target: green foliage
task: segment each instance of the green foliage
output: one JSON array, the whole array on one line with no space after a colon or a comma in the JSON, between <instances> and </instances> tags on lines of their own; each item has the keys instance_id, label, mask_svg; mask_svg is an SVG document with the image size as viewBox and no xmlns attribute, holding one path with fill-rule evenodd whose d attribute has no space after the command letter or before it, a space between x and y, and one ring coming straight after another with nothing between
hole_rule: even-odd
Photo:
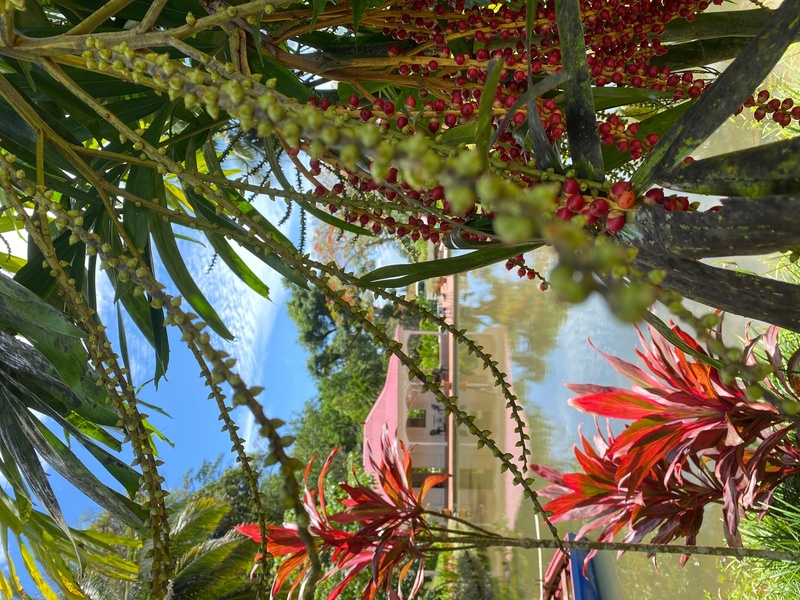
<instances>
[{"instance_id":1,"label":"green foliage","mask_svg":"<svg viewBox=\"0 0 800 600\"><path fill-rule=\"evenodd\" d=\"M325 298L316 288L305 290L295 287L287 305L290 316L297 326L300 342L309 352L308 368L315 381L318 393L316 399L309 399L291 424L296 441L293 448L296 457L306 462L313 456L326 456L331 448L338 447L343 451L335 460L332 470L334 480L347 478L343 455L360 447L362 424L383 386L387 356L374 343L371 337L361 329L353 327L350 318L335 319ZM383 320L384 327L388 329L388 321Z\"/></svg>"},{"instance_id":2,"label":"green foliage","mask_svg":"<svg viewBox=\"0 0 800 600\"><path fill-rule=\"evenodd\" d=\"M499 596L495 592L495 587L503 587L499 582L494 582L490 570L490 565L486 549L480 548L473 550L459 550L451 552L441 552L436 554L435 576L422 595L423 600L493 600Z\"/></svg>"},{"instance_id":3,"label":"green foliage","mask_svg":"<svg viewBox=\"0 0 800 600\"><path fill-rule=\"evenodd\" d=\"M252 563L251 547L246 541L229 529L220 535L215 535L231 510L231 506L215 497L205 496L180 501L170 506L176 511L171 518L172 527L171 550L176 562L175 576L172 582L170 597L176 600L250 600L256 597L248 576ZM125 555L138 566L138 579L132 582L115 580L90 571L79 573L77 579L93 600L116 600L123 597L132 600L146 600L150 598L147 583L152 561L152 543L148 540L139 543L113 517L105 514L91 524L91 530L102 533L108 537L112 531L117 537L113 539L126 545L118 545L117 552Z\"/></svg>"},{"instance_id":4,"label":"green foliage","mask_svg":"<svg viewBox=\"0 0 800 600\"><path fill-rule=\"evenodd\" d=\"M798 504L800 493L797 479L790 479L777 491L773 504L762 518L754 515L741 522L742 539L747 547L762 548L800 553L800 510ZM742 562L733 561L729 564L728 573L734 584L730 596L731 600L746 600L750 598L779 598L787 600L795 600L800 598L800 566L794 562L758 560L750 559Z\"/></svg>"},{"instance_id":5,"label":"green foliage","mask_svg":"<svg viewBox=\"0 0 800 600\"><path fill-rule=\"evenodd\" d=\"M228 533L234 525L256 521L259 515L252 501L251 492L240 465L225 466L224 456L220 455L214 462L205 461L195 470L185 474L183 488L174 494L185 502L212 498L226 506L228 510L220 520L210 537L215 538L221 537ZM259 490L263 495L267 521L271 523L281 523L285 514L280 491L281 481L279 475L263 467ZM264 457L258 455L253 457L254 465L262 465Z\"/></svg>"},{"instance_id":6,"label":"green foliage","mask_svg":"<svg viewBox=\"0 0 800 600\"><path fill-rule=\"evenodd\" d=\"M331 478L335 481L347 480L346 453L359 450L362 436L362 421L354 421L348 416L330 404L317 400L308 400L304 406L302 411L290 424L296 440L294 446L295 455L301 460L310 460L312 456L323 457L332 448L337 447L342 449L335 459L331 467Z\"/></svg>"}]
</instances>

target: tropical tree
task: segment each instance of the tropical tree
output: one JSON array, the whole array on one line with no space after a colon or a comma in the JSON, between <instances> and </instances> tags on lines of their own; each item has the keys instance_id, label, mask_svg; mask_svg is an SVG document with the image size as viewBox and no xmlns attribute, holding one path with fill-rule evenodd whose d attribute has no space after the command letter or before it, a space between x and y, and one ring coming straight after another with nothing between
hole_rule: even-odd
<instances>
[{"instance_id":1,"label":"tropical tree","mask_svg":"<svg viewBox=\"0 0 800 600\"><path fill-rule=\"evenodd\" d=\"M408 0L396 4L267 2L90 0L86 2L7 0L0 2L0 232L24 230L28 256L4 255L0 315L22 382L9 375L3 388L2 473L13 487L16 513L34 540L43 535L44 522L27 520L32 492L54 520L51 535L67 545L75 539L43 474L42 460L61 470L79 488L138 527L153 551L147 594L165 597L178 569L153 435L132 380L124 334L115 346L98 314L97 271L112 283L115 304L154 347L156 382L168 368L170 348L165 326L177 327L215 401L258 515L262 561L267 561L267 517L257 475L229 413L233 406L248 406L269 446L266 463L279 465L285 500L297 516L296 538L307 547L309 591L322 574L296 472L304 466L286 450L293 440L257 401L262 389L248 387L216 340L233 337L190 274L176 240L190 229L203 235L221 261L259 295L270 292L239 254L247 252L298 286L318 289L335 310L396 356L481 443L487 445L541 511L526 468L530 439L518 422L520 456L504 453L486 432L352 299L361 287L446 331L486 362L518 419L517 400L492 358L453 325L389 290L415 281L505 260L550 243L560 255L547 283L572 302L600 292L619 316L634 321L658 298L705 333L707 323L681 308L678 294L794 329L800 327L798 286L701 264L701 257L782 251L798 245L796 139L687 164L688 156L724 121L740 111L787 126L800 118L792 98L774 98L757 87L797 35L800 0L786 0L775 12L755 8L746 15L706 14L708 1L592 2L569 0L466 7L465 1ZM253 193L283 200L343 230L371 236L381 231L475 250L465 256L419 265L394 265L357 277L340 266L303 255L262 212ZM127 491L140 487L142 506L97 482L32 411L46 414L94 453ZM779 396L759 384L764 374L709 338L710 349L725 357L724 377L742 377L785 412ZM260 168L232 174L231 149L244 137L260 145L276 187ZM727 197L720 210L704 212L655 185ZM116 450L115 431L131 446L135 469L117 462L87 437ZM36 554L63 593L77 593L64 568ZM736 58L720 76L689 70L710 56ZM656 104L655 114L636 123L614 109L640 103ZM307 193L289 184L280 160L288 161L312 183ZM324 169L339 181L328 188L318 179ZM50 375L32 382L32 372Z\"/></svg>"},{"instance_id":2,"label":"tropical tree","mask_svg":"<svg viewBox=\"0 0 800 600\"><path fill-rule=\"evenodd\" d=\"M171 554L175 559L176 566L168 597L172 599L251 600L257 596L248 575L252 562L251 545L242 543L242 538L229 529L222 535L215 535L221 523L231 511L231 506L210 496L177 504L170 518L172 538ZM138 578L133 581L121 581L94 573L78 574L77 579L87 596L93 600L145 599L150 597L147 583L153 555L152 541L142 543L128 536L129 559L138 567ZM93 524L93 530L104 530L109 524L102 519Z\"/></svg>"}]
</instances>

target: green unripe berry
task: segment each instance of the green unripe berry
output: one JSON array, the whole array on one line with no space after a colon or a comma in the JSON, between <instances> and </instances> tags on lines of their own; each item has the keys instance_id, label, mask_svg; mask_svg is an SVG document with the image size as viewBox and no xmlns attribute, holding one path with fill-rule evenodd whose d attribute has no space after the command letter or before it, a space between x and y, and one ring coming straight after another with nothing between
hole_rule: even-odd
<instances>
[{"instance_id":1,"label":"green unripe berry","mask_svg":"<svg viewBox=\"0 0 800 600\"><path fill-rule=\"evenodd\" d=\"M563 264L559 264L552 270L548 279L551 286L562 299L571 303L578 303L583 301L588 297L592 290L593 284L591 277L580 271L574 271L568 266Z\"/></svg>"},{"instance_id":2,"label":"green unripe berry","mask_svg":"<svg viewBox=\"0 0 800 600\"><path fill-rule=\"evenodd\" d=\"M358 148L355 144L347 144L340 150L340 158L347 168L353 170L357 168L358 161L361 156L361 154Z\"/></svg>"},{"instance_id":3,"label":"green unripe berry","mask_svg":"<svg viewBox=\"0 0 800 600\"><path fill-rule=\"evenodd\" d=\"M536 227L534 222L528 218L515 215L501 213L496 215L493 224L495 232L502 240L508 243L518 243L530 240L536 235Z\"/></svg>"}]
</instances>

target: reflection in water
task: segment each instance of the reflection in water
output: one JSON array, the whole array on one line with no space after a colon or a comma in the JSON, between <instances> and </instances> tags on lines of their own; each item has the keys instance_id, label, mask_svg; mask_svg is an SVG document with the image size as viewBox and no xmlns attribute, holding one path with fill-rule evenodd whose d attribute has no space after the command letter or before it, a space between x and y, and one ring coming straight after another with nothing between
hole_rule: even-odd
<instances>
[{"instance_id":1,"label":"reflection in water","mask_svg":"<svg viewBox=\"0 0 800 600\"><path fill-rule=\"evenodd\" d=\"M518 281L500 265L458 277L457 325L473 334L483 332L493 340L495 357L502 371L507 372L525 410L532 447L532 460L567 472L578 469L572 448L578 440L577 429L581 424L588 435L594 428L593 420L566 405L571 393L562 385L567 382L628 386L628 381L614 372L610 365L587 342L589 337L597 348L635 363L634 346L637 340L635 328L617 323L597 297L575 308L559 304L551 293L540 293L529 281ZM727 597L727 586L721 583L717 558L693 556L682 570L676 556L661 556L658 561L661 576L656 575L649 560L642 554L627 553L617 561L608 553L601 553L600 576L616 575L619 588L606 594L611 599L686 600ZM496 464L486 470L492 458L486 449L476 450L474 442L459 431L457 458L459 462L457 507L474 519L502 530L507 527L520 536L535 537L537 533L532 503L522 499L499 473ZM499 598L533 599L539 596L539 558L536 551L495 552L490 560ZM757 126L752 118L732 117L692 155L698 159L771 142L797 132L768 123ZM477 425L493 430L495 439L516 456L514 425L506 426L505 402L498 392L488 390L469 399L469 410L478 414ZM797 45L793 45L765 83L779 94L796 97L800 59ZM707 510L698 545L724 545L720 511ZM463 354L458 359L458 376L464 390L482 372L474 357ZM750 2L739 0L711 10L753 8ZM553 259L543 250L538 251L536 270L546 271L545 263ZM763 267L739 260L741 268L761 271ZM559 531L577 530L577 525L561 524ZM551 555L543 553L545 566ZM726 65L713 65L721 71ZM779 2L768 1L772 8ZM728 325L736 319L726 318Z\"/></svg>"},{"instance_id":2,"label":"reflection in water","mask_svg":"<svg viewBox=\"0 0 800 600\"><path fill-rule=\"evenodd\" d=\"M523 406L531 439L532 461L568 471L578 470L573 451L579 425L589 435L594 428L593 419L566 405L571 393L562 385L566 382L627 386L629 381L617 374L587 340L603 351L635 362L636 329L615 321L598 297L574 308L558 302L552 293L541 293L527 281L517 281L507 275L501 265L458 277L457 327L466 327L499 363L500 370L509 374L514 391ZM486 449L478 449L469 433L458 429L456 506L474 522L527 537L537 537L533 506L498 468L495 460ZM607 596L615 600L634 599L703 599L706 590L716 597L720 593L719 572L715 558L692 557L682 570L675 555L659 558L660 577L656 575L649 560L642 554L627 553L618 561L604 552L598 568L606 582L618 577L618 587ZM477 416L476 424L483 429L491 429L495 440L507 451L519 455L514 423L508 419L503 398L473 356L461 354L458 363L458 393L464 409ZM496 551L489 557L499 598L537 598L539 594L539 557L537 551ZM699 544L720 545L724 543L719 511L707 513ZM559 524L560 535L578 528L577 524ZM544 551L542 559L545 568L552 554ZM540 528L542 537L548 535L545 527Z\"/></svg>"}]
</instances>

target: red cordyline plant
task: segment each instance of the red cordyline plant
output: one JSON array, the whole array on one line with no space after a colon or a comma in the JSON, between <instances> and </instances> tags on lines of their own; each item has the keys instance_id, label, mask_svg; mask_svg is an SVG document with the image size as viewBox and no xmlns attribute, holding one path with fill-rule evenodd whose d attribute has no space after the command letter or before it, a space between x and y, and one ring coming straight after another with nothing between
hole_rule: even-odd
<instances>
[{"instance_id":1,"label":"red cordyline plant","mask_svg":"<svg viewBox=\"0 0 800 600\"><path fill-rule=\"evenodd\" d=\"M320 473L316 492L308 488L307 481L313 458L305 472L304 504L310 519L309 531L316 539L319 553L329 552L332 566L323 576L323 580L342 572L345 576L326 597L330 600L335 598L366 568L371 567L372 577L362 591L361 598L367 600L374 598L379 590L385 590L392 599L401 598L400 585L416 563L417 569L411 593L412 598L420 590L423 582L424 550L430 546L429 525L425 518L424 497L429 490L450 476L442 474L426 477L418 493L411 488L411 463L409 453L402 442L394 440L384 427L380 465L371 464L378 475L379 490L362 485L339 484L347 496L343 501L344 509L329 516L324 489L324 480L336 451L331 452ZM267 550L273 557L287 557L278 568L271 591L271 598L275 597L292 574L297 572L289 591L289 599L298 587L302 589L308 581L310 562L307 549L294 524L267 527ZM237 531L260 543L261 537L258 524L246 524L235 527ZM335 528L350 523L358 523L360 527L355 533ZM394 573L398 575L398 590L391 588ZM257 563L261 558L260 554L255 559Z\"/></svg>"},{"instance_id":2,"label":"red cordyline plant","mask_svg":"<svg viewBox=\"0 0 800 600\"><path fill-rule=\"evenodd\" d=\"M616 437L608 426L606 438L599 431L594 437L594 446L581 434L583 449L574 450L583 472L562 474L546 466L532 465L533 470L552 484L539 493L550 500L543 508L553 513L553 522L590 518L577 535L600 529L599 541L610 541L624 528L628 528L624 542L638 543L648 534L655 533L652 542L662 545L684 537L687 545L694 546L707 504L723 503L726 541L733 547L741 546L738 525L741 511L767 506L777 485L789 477L800 473L800 452L789 434L796 427L771 404L750 399L743 384L724 381L713 360L692 359L651 328L649 347L640 331L639 336L643 349L635 351L653 375L630 363L603 353L615 369L633 382L632 389L591 385L567 385L580 396L569 401L572 406L596 416L634 421ZM762 339L771 363L778 368L782 364L774 327ZM672 330L697 356L713 359L696 341L675 325ZM781 400L792 401L784 392L767 380L766 384L774 394L782 394ZM751 363L756 339L745 349Z\"/></svg>"}]
</instances>

